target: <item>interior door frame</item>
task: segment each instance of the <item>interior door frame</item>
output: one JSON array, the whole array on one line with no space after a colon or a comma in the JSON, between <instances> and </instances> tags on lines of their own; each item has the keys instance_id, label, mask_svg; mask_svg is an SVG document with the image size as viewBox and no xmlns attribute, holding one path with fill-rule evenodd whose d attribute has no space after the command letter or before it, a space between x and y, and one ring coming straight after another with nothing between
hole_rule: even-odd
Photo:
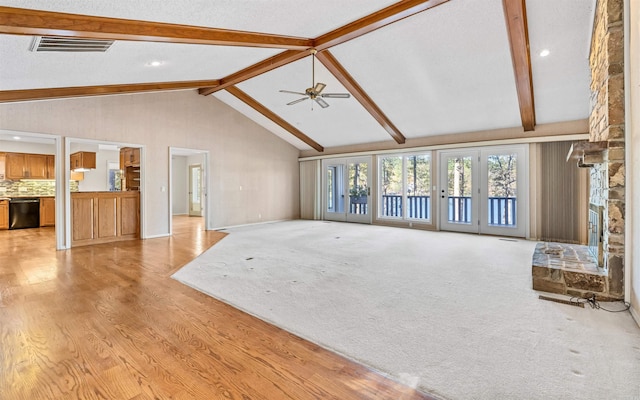
<instances>
[{"instance_id":1,"label":"interior door frame","mask_svg":"<svg viewBox=\"0 0 640 400\"><path fill-rule=\"evenodd\" d=\"M169 147L168 152L168 160L169 164L168 179L169 184L167 193L168 197L168 223L169 229L168 236L173 235L173 225L172 221L173 217L172 183L173 179L172 177L173 165L172 156L187 156L191 155L202 154L203 158L202 163L202 191L204 210L205 226L205 230L213 230L213 223L210 219L211 214L211 199L208 192L210 184L209 179L210 175L209 171L210 159L210 152L206 150L193 149L176 147Z\"/></svg>"},{"instance_id":2,"label":"interior door frame","mask_svg":"<svg viewBox=\"0 0 640 400\"><path fill-rule=\"evenodd\" d=\"M373 219L372 194L376 192L371 190L373 170L373 156L358 156L360 157L338 158L330 158L322 160L322 176L321 180L322 188L322 219L325 220L371 224ZM349 212L350 201L349 194L348 169L349 163L364 162L368 163L367 186L370 191L368 195L366 204L367 210L367 214L355 214ZM328 206L328 182L327 171L329 167L341 167L342 172L342 176L337 178L341 185L341 192L334 190L334 194L338 194L342 203L343 211L335 212L329 211Z\"/></svg>"}]
</instances>

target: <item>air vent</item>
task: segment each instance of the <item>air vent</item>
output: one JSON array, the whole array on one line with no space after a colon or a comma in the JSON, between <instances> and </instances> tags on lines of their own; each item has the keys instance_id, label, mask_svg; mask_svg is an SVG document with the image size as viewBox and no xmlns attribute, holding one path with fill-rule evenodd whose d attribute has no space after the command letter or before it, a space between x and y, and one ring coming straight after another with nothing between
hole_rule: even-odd
<instances>
[{"instance_id":1,"label":"air vent","mask_svg":"<svg viewBox=\"0 0 640 400\"><path fill-rule=\"evenodd\" d=\"M114 40L88 39L81 38L59 37L46 36L42 37L35 37L31 47L31 51L38 52L106 52L114 42Z\"/></svg>"}]
</instances>

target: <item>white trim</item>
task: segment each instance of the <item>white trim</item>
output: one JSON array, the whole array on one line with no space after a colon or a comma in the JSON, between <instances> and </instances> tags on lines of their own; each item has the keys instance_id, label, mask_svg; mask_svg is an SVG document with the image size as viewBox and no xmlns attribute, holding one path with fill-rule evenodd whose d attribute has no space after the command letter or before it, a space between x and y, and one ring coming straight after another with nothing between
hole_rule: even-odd
<instances>
[{"instance_id":1,"label":"white trim","mask_svg":"<svg viewBox=\"0 0 640 400\"><path fill-rule=\"evenodd\" d=\"M168 237L172 236L171 235L170 233L164 233L160 234L154 235L149 235L144 238L143 240L159 238Z\"/></svg>"},{"instance_id":2,"label":"white trim","mask_svg":"<svg viewBox=\"0 0 640 400\"><path fill-rule=\"evenodd\" d=\"M298 161L305 161L323 159L353 157L372 155L389 154L435 150L442 150L462 148L469 148L504 145L515 144L525 144L568 141L589 140L589 133L562 135L546 136L541 136L529 138L520 138L471 142L448 144L425 146L410 147L399 149L376 150L326 155L320 155L308 157L299 157Z\"/></svg>"},{"instance_id":3,"label":"white trim","mask_svg":"<svg viewBox=\"0 0 640 400\"><path fill-rule=\"evenodd\" d=\"M202 176L204 203L204 208L205 230L216 230L212 226L210 219L211 202L209 194L209 188L210 184L209 179L210 173L209 175L210 155L210 151L197 149L176 147L170 146L168 149L169 164L169 169L168 173L169 177L168 182L168 218L169 236L173 234L172 211L172 201L173 195L172 191L173 183L172 177L173 167L172 156L175 155L177 156L182 155L187 156L201 154L203 155L203 160L201 164L202 168ZM178 154L180 153L187 153L185 154Z\"/></svg>"},{"instance_id":4,"label":"white trim","mask_svg":"<svg viewBox=\"0 0 640 400\"><path fill-rule=\"evenodd\" d=\"M624 55L624 82L625 104L625 128L624 128L625 152L625 237L624 241L626 244L624 260L624 298L626 302L630 302L632 277L631 271L633 267L634 258L632 252L634 242L632 221L634 220L634 209L633 198L632 184L635 173L630 167L632 159L631 142L632 120L631 93L631 89L630 33L630 0L624 0L623 11L623 19L624 37L623 41ZM636 321L640 326L640 318L636 314ZM638 187L634 190L640 190Z\"/></svg>"},{"instance_id":5,"label":"white trim","mask_svg":"<svg viewBox=\"0 0 640 400\"><path fill-rule=\"evenodd\" d=\"M268 224L280 222L291 221L295 220L293 219L281 219L279 220L267 221L251 223L246 224L234 225L219 227L215 227L210 230L215 230L217 231L235 228L243 227L247 227L251 226Z\"/></svg>"},{"instance_id":6,"label":"white trim","mask_svg":"<svg viewBox=\"0 0 640 400\"><path fill-rule=\"evenodd\" d=\"M640 311L636 310L634 307L630 306L629 310L638 327L640 327Z\"/></svg>"}]
</instances>

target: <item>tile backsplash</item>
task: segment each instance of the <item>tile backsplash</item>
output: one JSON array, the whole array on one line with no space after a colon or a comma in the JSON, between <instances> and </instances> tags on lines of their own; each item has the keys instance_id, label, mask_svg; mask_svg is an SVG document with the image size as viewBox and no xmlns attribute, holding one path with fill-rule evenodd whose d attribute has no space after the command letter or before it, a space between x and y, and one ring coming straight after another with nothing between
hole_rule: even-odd
<instances>
[{"instance_id":1,"label":"tile backsplash","mask_svg":"<svg viewBox=\"0 0 640 400\"><path fill-rule=\"evenodd\" d=\"M5 180L0 182L0 197L34 196L55 196L55 180L31 180L11 181ZM78 181L70 181L70 192L78 192Z\"/></svg>"}]
</instances>

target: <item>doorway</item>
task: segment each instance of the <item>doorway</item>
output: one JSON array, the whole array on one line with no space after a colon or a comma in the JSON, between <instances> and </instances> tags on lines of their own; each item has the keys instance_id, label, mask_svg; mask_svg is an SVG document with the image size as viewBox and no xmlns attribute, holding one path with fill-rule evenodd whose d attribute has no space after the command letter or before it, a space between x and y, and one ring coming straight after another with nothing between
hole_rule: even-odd
<instances>
[{"instance_id":1,"label":"doorway","mask_svg":"<svg viewBox=\"0 0 640 400\"><path fill-rule=\"evenodd\" d=\"M370 224L372 220L371 187L371 167L372 161L371 157L356 157L358 158L330 159L323 161L323 212L324 219L329 220Z\"/></svg>"},{"instance_id":2,"label":"doorway","mask_svg":"<svg viewBox=\"0 0 640 400\"><path fill-rule=\"evenodd\" d=\"M528 165L526 144L510 146L444 151L440 152L440 230L488 234L518 237L525 237L528 217Z\"/></svg>"},{"instance_id":3,"label":"doorway","mask_svg":"<svg viewBox=\"0 0 640 400\"><path fill-rule=\"evenodd\" d=\"M202 168L201 164L190 164L189 167L189 216L196 217L202 217Z\"/></svg>"},{"instance_id":4,"label":"doorway","mask_svg":"<svg viewBox=\"0 0 640 400\"><path fill-rule=\"evenodd\" d=\"M209 155L208 151L203 150L169 147L169 165L170 169L169 192L169 234L174 235L174 222L177 218L195 217L194 219L201 219L203 223L190 223L184 226L196 227L194 229L210 230L212 226L208 216L209 204L207 185L208 175Z\"/></svg>"}]
</instances>

